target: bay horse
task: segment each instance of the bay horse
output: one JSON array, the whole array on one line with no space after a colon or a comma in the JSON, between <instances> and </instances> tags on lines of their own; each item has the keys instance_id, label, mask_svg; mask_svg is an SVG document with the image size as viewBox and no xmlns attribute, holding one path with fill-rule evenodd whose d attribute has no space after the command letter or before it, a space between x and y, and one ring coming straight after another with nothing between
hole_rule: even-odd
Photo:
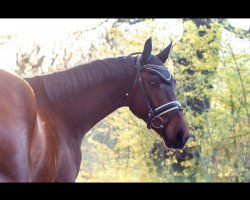
<instances>
[{"instance_id":1,"label":"bay horse","mask_svg":"<svg viewBox=\"0 0 250 200\"><path fill-rule=\"evenodd\" d=\"M163 139L167 147L174 148L183 148L189 136L189 131L180 104L176 99L175 92L175 86L176 82L173 76L164 65L170 51L172 43L157 55L152 55L152 42L150 37L145 43L143 53L136 53L123 57L100 59L59 72L26 78L21 78L0 69L0 182L74 182L79 172L81 160L81 145L84 135L97 123L118 108L126 106L131 110L133 114L147 123L147 127L156 131Z\"/></svg>"}]
</instances>

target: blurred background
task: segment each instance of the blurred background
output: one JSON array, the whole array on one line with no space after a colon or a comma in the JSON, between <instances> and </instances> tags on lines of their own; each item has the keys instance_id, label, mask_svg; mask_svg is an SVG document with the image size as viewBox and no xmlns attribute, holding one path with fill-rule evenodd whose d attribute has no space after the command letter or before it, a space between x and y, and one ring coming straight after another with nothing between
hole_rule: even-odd
<instances>
[{"instance_id":1,"label":"blurred background","mask_svg":"<svg viewBox=\"0 0 250 200\"><path fill-rule=\"evenodd\" d=\"M250 19L212 19L208 18L160 19L128 18L108 19L0 19L0 68L22 77L38 75L67 69L79 64L94 60L125 55L143 50L144 42L151 36L153 43L153 54L157 53L173 41L173 47L166 65L176 78L177 82L177 99L182 103L187 121L189 125L191 136L183 150L165 149L161 138L153 131L147 129L145 123L138 119L126 108L122 108L113 113L99 123L85 135L82 144L82 158L81 169L77 178L77 182L250 182L250 176L250 43Z\"/></svg>"}]
</instances>

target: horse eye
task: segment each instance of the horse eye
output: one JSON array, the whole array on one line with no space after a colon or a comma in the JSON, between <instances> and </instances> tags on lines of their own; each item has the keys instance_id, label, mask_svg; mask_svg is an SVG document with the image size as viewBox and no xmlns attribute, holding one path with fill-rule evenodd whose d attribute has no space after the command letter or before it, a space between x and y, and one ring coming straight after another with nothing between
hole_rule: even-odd
<instances>
[{"instance_id":1,"label":"horse eye","mask_svg":"<svg viewBox=\"0 0 250 200\"><path fill-rule=\"evenodd\" d=\"M153 86L155 86L159 84L159 78L156 79L150 80L149 79L149 84Z\"/></svg>"},{"instance_id":2,"label":"horse eye","mask_svg":"<svg viewBox=\"0 0 250 200\"><path fill-rule=\"evenodd\" d=\"M157 84L156 81L150 81L150 85L156 85Z\"/></svg>"}]
</instances>

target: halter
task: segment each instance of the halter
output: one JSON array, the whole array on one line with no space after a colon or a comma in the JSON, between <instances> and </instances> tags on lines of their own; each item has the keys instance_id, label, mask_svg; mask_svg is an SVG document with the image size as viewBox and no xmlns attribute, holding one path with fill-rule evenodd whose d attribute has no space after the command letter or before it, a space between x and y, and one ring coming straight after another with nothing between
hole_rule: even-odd
<instances>
[{"instance_id":1,"label":"halter","mask_svg":"<svg viewBox=\"0 0 250 200\"><path fill-rule=\"evenodd\" d=\"M170 73L169 77L165 77L159 70L156 69L162 69L166 67L162 65L160 65L146 64L142 66L140 66L140 60L141 56L138 56L136 62L135 66L136 68L136 77L133 88L134 88L135 85L137 81L138 82L142 90L143 94L145 98L148 109L148 117L147 128L150 129L153 127L157 129L165 129L168 125L172 119L177 113L180 110L182 110L181 105L179 101L172 101L162 105L156 108L152 108L151 104L149 100L148 96L141 78L141 71L146 70L148 70L156 74L162 78L165 82L170 82L172 78L171 74ZM171 116L167 123L160 116L174 110L178 110L172 115ZM138 53L133 53L136 54Z\"/></svg>"}]
</instances>

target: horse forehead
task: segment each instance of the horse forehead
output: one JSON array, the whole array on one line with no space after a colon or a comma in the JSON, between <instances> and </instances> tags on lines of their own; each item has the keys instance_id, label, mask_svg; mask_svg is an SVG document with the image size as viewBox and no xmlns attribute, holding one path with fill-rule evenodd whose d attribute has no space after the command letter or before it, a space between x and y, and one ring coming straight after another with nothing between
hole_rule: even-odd
<instances>
[{"instance_id":1,"label":"horse forehead","mask_svg":"<svg viewBox=\"0 0 250 200\"><path fill-rule=\"evenodd\" d=\"M161 77L163 80L163 81L167 82L171 82L170 81L172 77L172 76L168 69L164 66L152 66L145 69L152 73L156 75Z\"/></svg>"}]
</instances>

